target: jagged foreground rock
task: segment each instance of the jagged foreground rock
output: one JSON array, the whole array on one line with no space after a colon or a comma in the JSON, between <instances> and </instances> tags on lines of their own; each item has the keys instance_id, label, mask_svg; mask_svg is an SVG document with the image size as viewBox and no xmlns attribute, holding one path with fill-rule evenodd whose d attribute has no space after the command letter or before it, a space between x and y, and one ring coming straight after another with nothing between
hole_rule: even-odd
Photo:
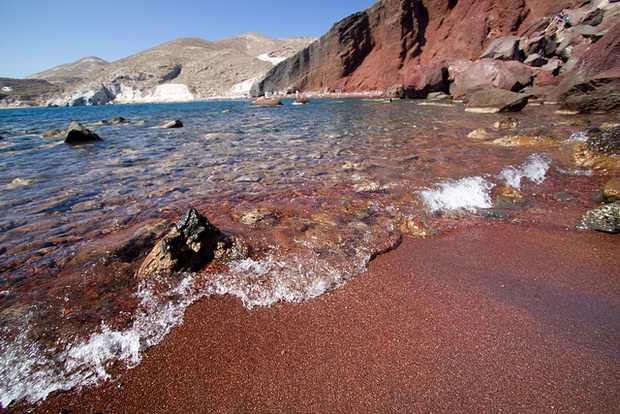
<instances>
[{"instance_id":1,"label":"jagged foreground rock","mask_svg":"<svg viewBox=\"0 0 620 414\"><path fill-rule=\"evenodd\" d=\"M273 66L311 43L315 39L309 38L273 39L255 33L248 33L231 38L212 41L195 38L176 39L132 56L110 63L73 87L61 96L48 102L52 106L100 105L111 103L127 103L181 101L199 100L216 96L243 95L247 93L254 82L263 77Z\"/></svg>"},{"instance_id":2,"label":"jagged foreground rock","mask_svg":"<svg viewBox=\"0 0 620 414\"><path fill-rule=\"evenodd\" d=\"M180 271L198 271L211 261L225 263L235 260L241 260L249 257L249 249L244 241L234 236L223 233L193 208L189 208L185 214L165 237L159 241L145 259L136 275L141 280L157 273L164 274L169 274Z\"/></svg>"}]
</instances>

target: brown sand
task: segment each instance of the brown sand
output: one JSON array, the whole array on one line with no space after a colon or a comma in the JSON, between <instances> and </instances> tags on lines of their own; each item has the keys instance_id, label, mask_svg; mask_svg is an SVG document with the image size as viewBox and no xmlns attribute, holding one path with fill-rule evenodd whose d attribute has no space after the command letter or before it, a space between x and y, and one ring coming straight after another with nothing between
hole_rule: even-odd
<instances>
[{"instance_id":1,"label":"brown sand","mask_svg":"<svg viewBox=\"0 0 620 414\"><path fill-rule=\"evenodd\" d=\"M401 247L374 260L367 271L343 287L314 300L299 304L283 303L267 308L246 309L234 297L214 297L197 303L188 310L185 323L170 334L161 344L150 349L140 367L124 372L118 381L94 388L55 395L33 408L33 412L104 413L432 413L620 412L620 262L618 252L620 236L570 230L545 230L503 224L469 229L427 239L405 239ZM14 409L23 413L26 405Z\"/></svg>"}]
</instances>

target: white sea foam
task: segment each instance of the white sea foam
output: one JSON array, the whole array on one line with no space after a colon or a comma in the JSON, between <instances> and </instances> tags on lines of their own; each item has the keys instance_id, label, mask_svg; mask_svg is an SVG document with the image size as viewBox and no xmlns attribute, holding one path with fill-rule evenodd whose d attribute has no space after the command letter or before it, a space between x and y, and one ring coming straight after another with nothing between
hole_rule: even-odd
<instances>
[{"instance_id":1,"label":"white sea foam","mask_svg":"<svg viewBox=\"0 0 620 414\"><path fill-rule=\"evenodd\" d=\"M474 211L480 208L488 208L492 207L490 192L494 185L482 177L476 176L474 177L466 177L456 181L449 181L439 184L439 188L422 191L421 194L426 203L432 211L451 210L459 210Z\"/></svg>"},{"instance_id":2,"label":"white sea foam","mask_svg":"<svg viewBox=\"0 0 620 414\"><path fill-rule=\"evenodd\" d=\"M188 276L165 292L156 293L152 286L144 284L137 294L141 299L139 310L130 329L117 331L104 325L100 332L92 334L88 340L76 343L58 344L65 347L60 352L50 349L43 349L39 345L28 340L26 332L22 332L18 337L9 342L4 340L0 341L0 407L5 408L14 401L25 399L31 403L44 399L53 391L66 390L96 383L111 378L106 367L112 361L120 361L130 368L137 366L141 360L141 351L160 342L170 330L182 322L184 310L199 297L207 295L208 291L198 292L194 287L194 276Z\"/></svg>"},{"instance_id":3,"label":"white sea foam","mask_svg":"<svg viewBox=\"0 0 620 414\"><path fill-rule=\"evenodd\" d=\"M505 168L499 175L500 179L504 180L505 185L516 189L520 189L522 180L526 178L533 182L538 184L544 181L549 170L550 162L548 159L538 154L534 154L521 166L516 168L511 166Z\"/></svg>"},{"instance_id":4,"label":"white sea foam","mask_svg":"<svg viewBox=\"0 0 620 414\"><path fill-rule=\"evenodd\" d=\"M247 307L267 306L280 301L298 302L319 296L341 284L364 269L371 255L363 249L359 249L359 255L343 263L331 264L314 253L308 252L304 258L290 255L271 255L261 260L248 259L231 264L229 272L204 278L188 274L179 281L156 277L142 284L136 294L141 300L137 314L134 318L131 328L124 330L115 330L104 325L99 332L92 334L87 341L62 344L63 350L42 349L39 345L28 340L26 331L11 341L0 340L0 407L5 408L13 402L25 399L31 403L44 399L52 392L66 390L94 384L110 379L109 366L114 361L123 362L128 369L136 366L141 362L143 350L160 342L172 328L181 324L187 307L201 297L207 297L213 294L231 294L240 298ZM31 325L26 320L23 326Z\"/></svg>"}]
</instances>

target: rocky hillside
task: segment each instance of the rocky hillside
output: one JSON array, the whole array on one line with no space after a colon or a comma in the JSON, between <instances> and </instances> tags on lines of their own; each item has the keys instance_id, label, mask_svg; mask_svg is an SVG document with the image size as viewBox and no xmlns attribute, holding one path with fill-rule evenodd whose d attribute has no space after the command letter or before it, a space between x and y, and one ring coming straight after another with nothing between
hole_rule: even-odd
<instances>
[{"instance_id":1,"label":"rocky hillside","mask_svg":"<svg viewBox=\"0 0 620 414\"><path fill-rule=\"evenodd\" d=\"M56 86L44 80L28 79L0 78L0 107L25 106L35 106L40 104L39 97L47 96L60 91Z\"/></svg>"},{"instance_id":2,"label":"rocky hillside","mask_svg":"<svg viewBox=\"0 0 620 414\"><path fill-rule=\"evenodd\" d=\"M81 81L100 69L109 64L109 62L93 56L89 56L72 63L64 64L42 72L28 76L24 79L39 79L44 80L54 85L63 86Z\"/></svg>"},{"instance_id":3,"label":"rocky hillside","mask_svg":"<svg viewBox=\"0 0 620 414\"><path fill-rule=\"evenodd\" d=\"M315 39L307 38L273 39L254 33L247 33L231 38L213 41L194 38L184 38L171 41L126 58L110 63L67 91L61 96L47 103L53 106L94 105L113 103L188 101L220 96L241 95L248 93L253 83L263 77L274 65L291 56L311 43Z\"/></svg>"},{"instance_id":4,"label":"rocky hillside","mask_svg":"<svg viewBox=\"0 0 620 414\"><path fill-rule=\"evenodd\" d=\"M574 0L455 0L441 1L419 0L380 0L370 8L338 22L320 39L285 62L271 70L263 81L255 85L251 93L256 95L293 90L316 91L326 88L346 91L389 90L402 97L425 97L430 92L455 92L459 84L454 80L475 64L479 66L470 78L477 81L486 77L497 87L515 90L531 85L536 75L543 71L548 72L547 80L557 84L560 80L550 80L560 72L568 70L591 44L595 42L617 22L620 7L615 1L601 0L590 1ZM501 86L502 77L511 77L515 80Z\"/></svg>"}]
</instances>

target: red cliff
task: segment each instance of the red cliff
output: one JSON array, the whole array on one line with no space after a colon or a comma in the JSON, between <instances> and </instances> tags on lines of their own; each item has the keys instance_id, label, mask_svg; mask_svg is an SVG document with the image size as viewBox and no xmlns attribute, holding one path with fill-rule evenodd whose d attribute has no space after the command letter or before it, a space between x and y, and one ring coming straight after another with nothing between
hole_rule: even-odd
<instances>
[{"instance_id":1,"label":"red cliff","mask_svg":"<svg viewBox=\"0 0 620 414\"><path fill-rule=\"evenodd\" d=\"M566 8L577 7L584 2L576 0L381 0L366 10L355 14L337 23L320 39L288 60L274 68L260 84L255 85L252 93L261 94L267 91L339 89L349 91L384 90L395 84L410 83L419 84L425 75L424 68L428 67L437 72L436 65L460 59L477 60L494 39L510 35L527 35L543 29L548 26L551 17Z\"/></svg>"}]
</instances>

